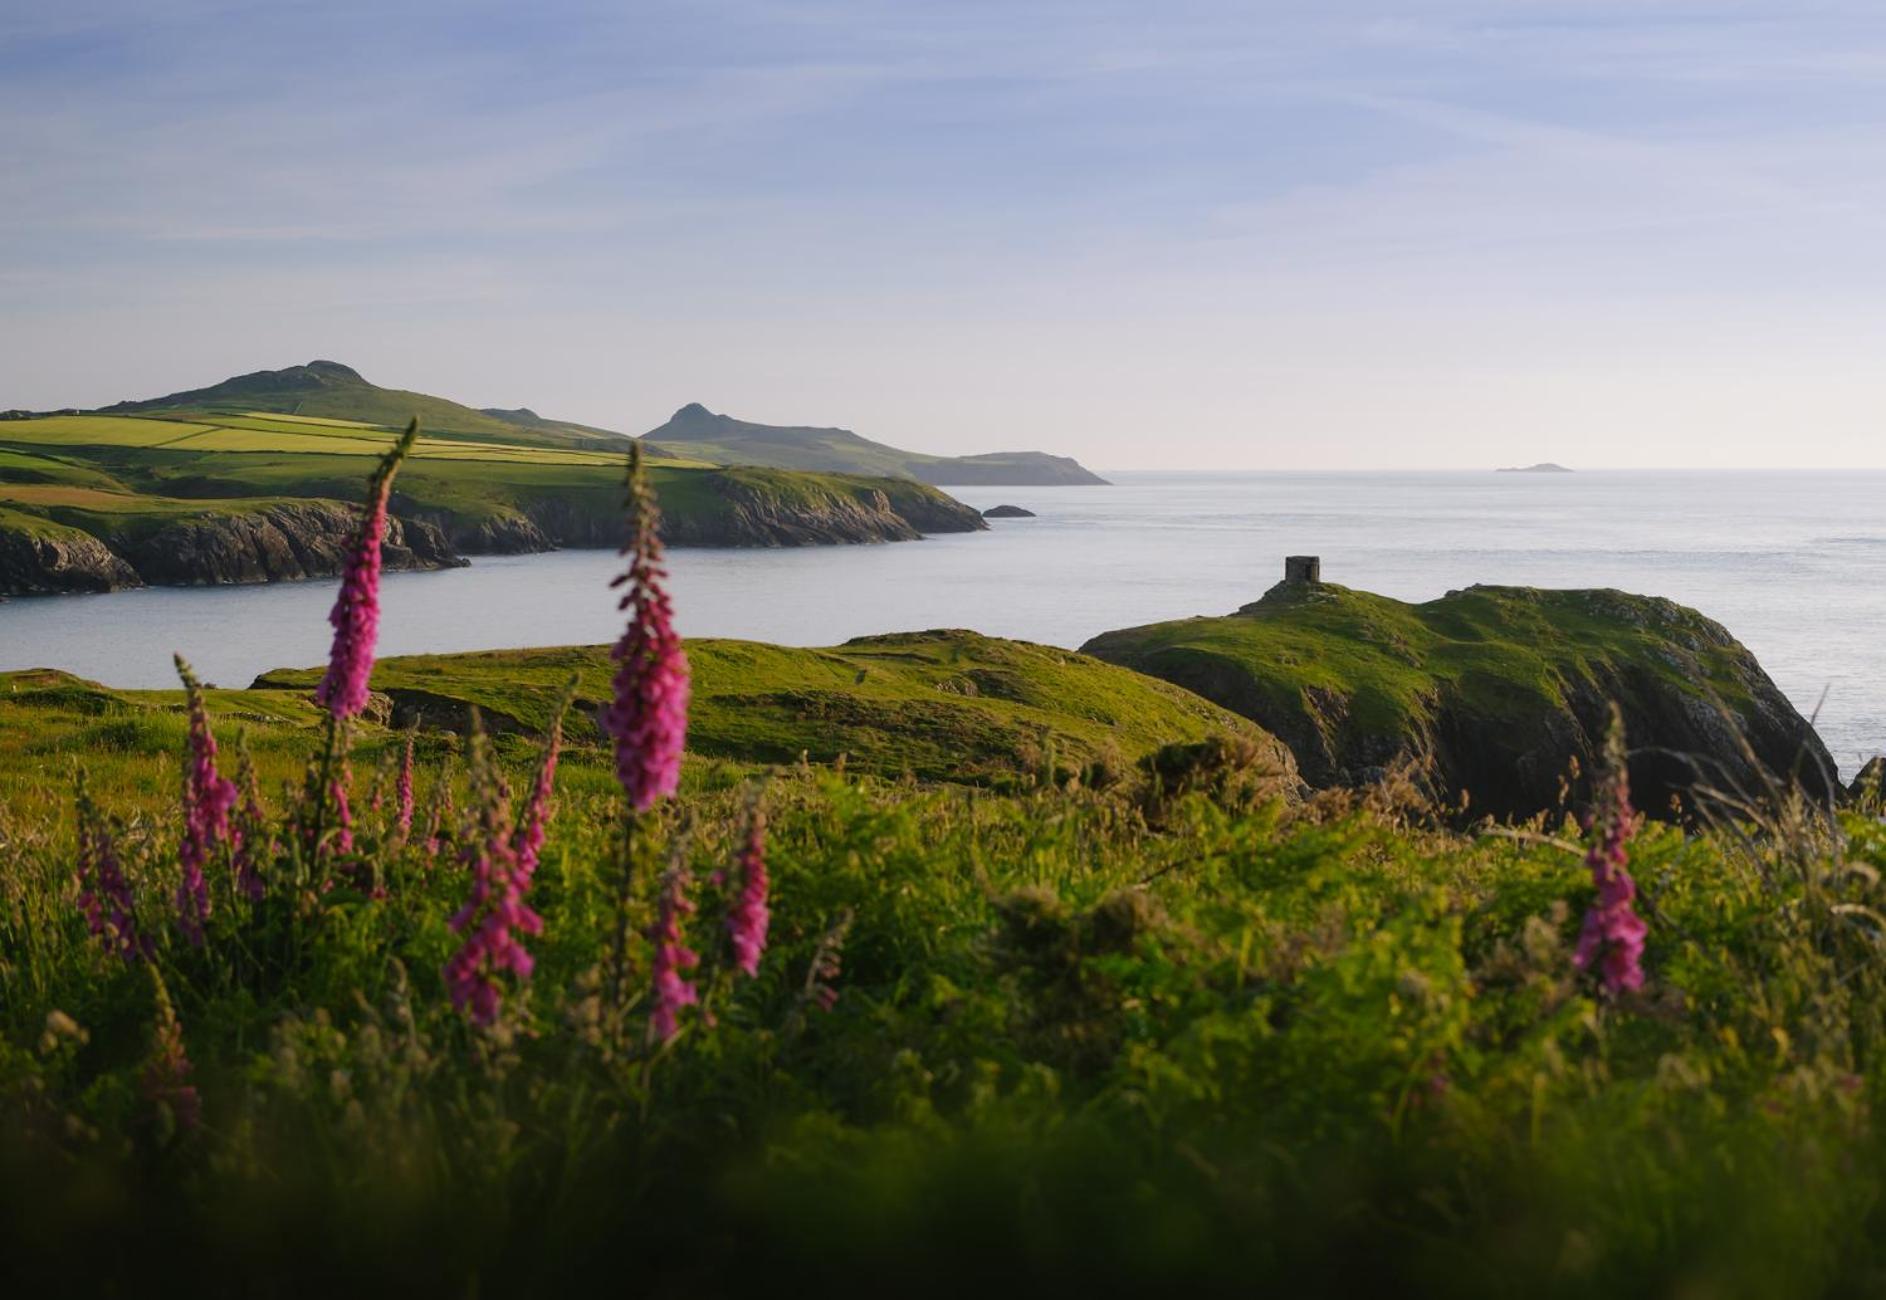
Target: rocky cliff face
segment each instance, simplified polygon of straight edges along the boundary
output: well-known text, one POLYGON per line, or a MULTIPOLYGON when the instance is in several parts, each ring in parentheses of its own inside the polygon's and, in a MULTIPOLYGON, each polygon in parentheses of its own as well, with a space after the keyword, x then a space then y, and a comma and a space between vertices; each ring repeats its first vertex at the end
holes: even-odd
MULTIPOLYGON (((119 549, 144 582, 152 584, 190 586, 225 585, 330 576, 344 568, 348 546, 360 526, 357 511, 332 502, 311 500, 280 503, 257 512, 192 516, 119 544, 119 549)), ((427 523, 391 518, 383 550, 383 565, 390 570, 442 568, 465 564, 437 528, 427 523)))
POLYGON ((813 501, 788 499, 742 477, 716 475, 711 487, 725 508, 667 517, 667 540, 675 546, 797 546, 832 542, 845 543, 914 540, 922 536, 918 525, 893 510, 887 494, 875 489, 853 497, 842 494, 825 494, 813 501))
MULTIPOLYGON (((94 535, 35 516, 0 517, 0 595, 110 589, 141 584, 207 586, 319 577, 339 572, 358 521, 356 508, 325 499, 278 501, 261 508, 231 508, 206 499, 199 514, 128 512, 94 535)), ((932 488, 912 482, 748 468, 687 472, 664 487, 666 540, 673 546, 772 547, 913 540, 928 532, 970 531, 986 527, 976 511, 932 488)), ((616 547, 624 530, 620 487, 570 488, 468 518, 395 494, 384 553, 388 569, 440 568, 464 564, 463 554, 523 554, 569 547, 616 547)))
POLYGON ((1088 642, 1085 652, 1180 684, 1258 723, 1290 745, 1304 779, 1319 787, 1365 784, 1404 764, 1432 798, 1466 803, 1469 812, 1522 817, 1575 804, 1599 757, 1613 701, 1623 712, 1637 804, 1654 814, 1709 801, 1713 791, 1752 793, 1796 781, 1818 798, 1833 795, 1833 764, 1821 742, 1748 651, 1717 623, 1672 602, 1617 592, 1474 588, 1416 607, 1327 584, 1286 585, 1236 614, 1112 632, 1088 642))
MULTIPOLYGON (((357 511, 334 502, 311 500, 278 503, 261 510, 195 515, 154 526, 131 527, 103 538, 37 520, 34 533, 0 527, 0 595, 110 590, 144 585, 215 586, 338 575, 358 526, 357 511)), ((383 564, 390 570, 443 568, 466 564, 435 525, 392 518, 383 549, 383 564)))
POLYGON ((0 527, 0 595, 49 594, 110 591, 142 585, 136 570, 99 540, 76 529, 47 528, 30 533, 0 527))

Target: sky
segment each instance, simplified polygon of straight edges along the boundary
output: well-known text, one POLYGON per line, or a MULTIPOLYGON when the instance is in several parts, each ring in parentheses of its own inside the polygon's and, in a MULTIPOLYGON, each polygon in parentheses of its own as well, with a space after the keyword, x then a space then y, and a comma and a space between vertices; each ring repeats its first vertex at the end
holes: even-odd
POLYGON ((1558 460, 1575 466, 1886 467, 1886 6, 1860 2, 1181 0, 546 0, 453 4, 438 0, 19 0, 0 6, 0 407, 95 406, 327 357, 379 383, 640 433, 688 401, 764 423, 835 425, 926 452, 1049 449, 1101 468, 1454 468, 1558 460))

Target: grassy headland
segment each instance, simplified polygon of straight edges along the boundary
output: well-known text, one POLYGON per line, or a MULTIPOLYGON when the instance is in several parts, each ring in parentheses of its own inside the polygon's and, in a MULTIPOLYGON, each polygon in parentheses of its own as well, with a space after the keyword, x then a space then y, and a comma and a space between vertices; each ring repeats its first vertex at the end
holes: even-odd
MULTIPOLYGON (((393 429, 344 420, 198 410, 152 415, 77 415, 0 421, 0 593, 108 589, 141 581, 210 584, 333 572, 324 558, 350 528, 343 502, 396 435, 393 429), (285 512, 285 504, 311 500, 331 509, 285 512)), ((453 563, 460 553, 521 552, 569 546, 615 545, 619 540, 624 440, 596 434, 576 446, 563 431, 545 435, 513 426, 503 441, 487 430, 429 432, 421 439, 392 506, 415 565, 453 563)), ((925 533, 982 528, 975 511, 918 482, 759 468, 727 468, 669 456, 652 473, 676 545, 769 546, 913 539, 925 533)))
POLYGON ((1632 757, 1632 777, 1647 806, 1661 812, 1698 784, 1747 795, 1795 778, 1818 794, 1829 794, 1835 769, 1822 744, 1746 649, 1718 624, 1674 602, 1613 591, 1472 587, 1417 606, 1327 583, 1285 583, 1231 616, 1187 619, 1106 633, 1085 644, 1084 652, 1180 684, 1255 722, 1288 743, 1312 785, 1354 784, 1394 766, 1408 764, 1431 797, 1454 801, 1465 790, 1471 810, 1518 816, 1565 805, 1582 771, 1592 770, 1614 702, 1642 747, 1632 757))

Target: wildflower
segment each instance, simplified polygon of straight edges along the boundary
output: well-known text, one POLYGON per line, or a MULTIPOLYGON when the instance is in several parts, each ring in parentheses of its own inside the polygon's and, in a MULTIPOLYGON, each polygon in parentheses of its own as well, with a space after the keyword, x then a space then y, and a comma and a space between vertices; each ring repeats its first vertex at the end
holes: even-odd
POLYGON ((694 912, 695 906, 687 896, 688 876, 684 865, 676 861, 664 875, 656 920, 648 933, 655 946, 651 967, 653 998, 649 1022, 651 1035, 661 1043, 673 1038, 678 1029, 677 1017, 681 1008, 698 1002, 698 990, 681 973, 698 965, 698 954, 683 944, 681 929, 685 916, 694 912))
POLYGON ((535 964, 517 935, 542 933, 542 919, 523 902, 528 879, 519 871, 510 817, 509 793, 495 769, 487 739, 475 720, 472 741, 472 778, 478 802, 475 833, 465 838, 460 854, 472 876, 472 896, 450 922, 451 931, 464 936, 464 943, 445 966, 444 975, 455 1009, 468 1010, 474 1023, 486 1027, 496 1020, 504 998, 497 977, 507 970, 521 980, 529 977, 535 964))
POLYGON ((1607 740, 1607 766, 1598 786, 1592 828, 1596 838, 1585 860, 1599 895, 1585 915, 1573 961, 1583 971, 1596 964, 1603 989, 1610 995, 1641 989, 1644 981, 1641 958, 1648 926, 1634 911, 1635 884, 1627 869, 1627 845, 1637 825, 1630 801, 1621 719, 1614 707, 1611 732, 1607 740))
POLYGON ((401 765, 396 784, 396 824, 399 835, 403 838, 410 833, 415 810, 413 770, 414 742, 413 736, 409 733, 406 738, 402 756, 401 765))
POLYGON ((449 772, 442 770, 439 775, 434 793, 425 840, 425 852, 429 860, 435 859, 442 846, 443 838, 449 834, 449 824, 453 818, 455 810, 449 772))
POLYGON ((200 1121, 201 1107, 197 1091, 190 1081, 193 1067, 187 1056, 180 1023, 161 977, 153 969, 156 1003, 156 1017, 153 1025, 151 1052, 140 1074, 140 1082, 144 1097, 154 1106, 160 1127, 170 1131, 195 1129, 200 1121))
POLYGON ((415 419, 380 463, 369 485, 364 515, 345 563, 341 585, 328 620, 334 630, 328 667, 316 691, 316 699, 337 720, 353 717, 365 710, 379 624, 379 587, 382 561, 381 549, 387 525, 388 502, 395 473, 417 438, 418 424, 415 419))
POLYGON ((260 803, 259 784, 253 761, 246 746, 239 740, 238 784, 241 791, 241 801, 236 812, 234 827, 234 846, 232 858, 236 889, 252 901, 261 901, 266 891, 260 864, 273 858, 277 847, 271 840, 266 818, 260 803))
POLYGON ((847 910, 842 913, 821 939, 808 971, 803 998, 828 1013, 832 1010, 840 996, 835 984, 842 972, 841 957, 844 942, 852 921, 852 914, 847 910))
POLYGON ((216 766, 217 747, 210 729, 200 684, 186 661, 178 654, 174 662, 186 689, 189 715, 188 751, 183 790, 184 832, 178 856, 183 875, 175 897, 181 926, 190 943, 200 946, 204 941, 204 925, 211 911, 208 888, 203 869, 218 846, 231 842, 233 834, 229 816, 239 797, 235 784, 222 776, 216 766))
POLYGON ((110 826, 89 799, 81 770, 78 797, 78 904, 87 921, 89 932, 102 943, 107 952, 114 953, 128 963, 154 955, 150 938, 139 931, 135 918, 133 895, 118 855, 110 826))
POLYGON ((349 791, 351 774, 344 766, 341 776, 330 783, 329 796, 334 812, 334 834, 331 844, 331 851, 341 854, 352 853, 354 846, 349 791))
POLYGON ((553 811, 552 802, 555 775, 560 753, 563 720, 574 691, 573 680, 563 694, 553 714, 540 763, 523 820, 515 834, 513 847, 521 880, 527 884, 534 875, 553 811))
POLYGON ((739 894, 727 919, 727 925, 737 968, 749 977, 757 976, 760 959, 765 947, 770 917, 768 905, 769 881, 764 857, 765 815, 756 795, 749 814, 745 841, 737 860, 739 894))
POLYGON ((632 445, 628 482, 629 537, 621 551, 629 560, 628 570, 611 585, 627 586, 618 607, 629 614, 628 626, 610 653, 616 665, 613 700, 603 721, 614 742, 618 778, 633 811, 644 811, 676 789, 685 737, 690 683, 689 665, 679 635, 673 630, 673 607, 665 588, 666 575, 659 533, 659 511, 646 476, 640 443, 632 445))

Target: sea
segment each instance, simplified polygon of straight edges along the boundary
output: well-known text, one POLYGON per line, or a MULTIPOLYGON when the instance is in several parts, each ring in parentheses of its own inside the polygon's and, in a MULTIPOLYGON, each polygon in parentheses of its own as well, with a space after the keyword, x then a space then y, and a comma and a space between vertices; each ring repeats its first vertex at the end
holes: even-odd
MULTIPOLYGON (((1110 487, 958 487, 950 492, 978 509, 1014 503, 1036 517, 992 520, 989 532, 882 545, 755 550, 676 550, 669 555, 678 621, 684 634, 821 646, 880 632, 953 627, 1073 648, 1106 629, 1237 609, 1282 577, 1285 555, 1320 555, 1324 580, 1417 602, 1475 583, 1614 588, 1676 599, 1727 625, 1817 728, 1846 775, 1886 747, 1886 471, 1587 471, 1565 474, 1467 472, 1109 473, 1110 487)), ((172 651, 181 651, 209 682, 240 687, 266 669, 323 662, 335 582, 326 580, 249 587, 145 590, 98 595, 22 598, 0 604, 0 669, 52 666, 120 688, 173 686, 172 651)), ((621 564, 611 552, 576 550, 529 556, 476 558, 468 569, 386 576, 380 649, 386 655, 612 641, 620 626, 609 581, 621 564)))

